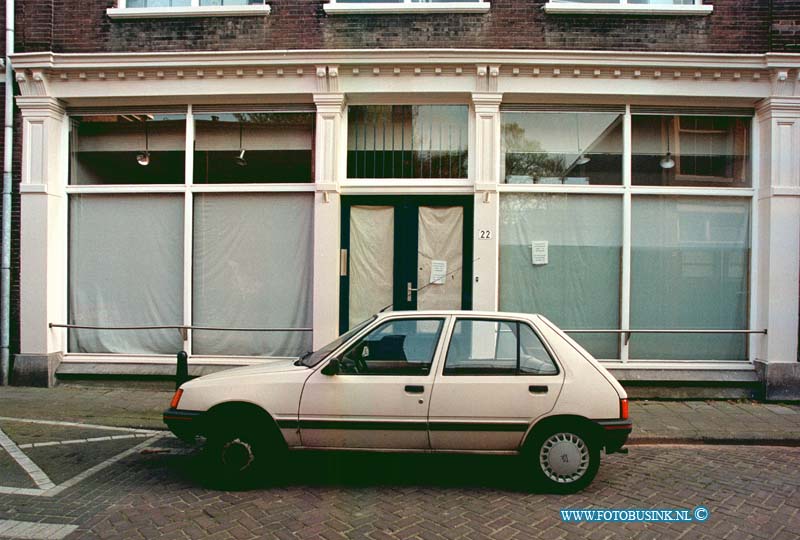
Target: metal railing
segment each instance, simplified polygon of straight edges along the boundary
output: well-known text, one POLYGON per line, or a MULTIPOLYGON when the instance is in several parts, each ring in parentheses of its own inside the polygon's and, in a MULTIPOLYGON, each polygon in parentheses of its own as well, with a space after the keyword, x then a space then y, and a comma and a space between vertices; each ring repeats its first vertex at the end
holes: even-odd
POLYGON ((88 325, 65 324, 49 323, 50 328, 82 329, 99 330, 120 330, 124 331, 131 330, 165 330, 174 329, 179 331, 184 340, 188 339, 188 330, 209 331, 253 332, 312 332, 313 328, 243 328, 187 325, 144 325, 110 326, 88 325))
POLYGON ((629 329, 625 330, 619 329, 565 329, 565 333, 618 334, 625 335, 625 343, 627 346, 632 334, 760 334, 767 335, 768 329, 758 330, 737 330, 715 329, 629 329))

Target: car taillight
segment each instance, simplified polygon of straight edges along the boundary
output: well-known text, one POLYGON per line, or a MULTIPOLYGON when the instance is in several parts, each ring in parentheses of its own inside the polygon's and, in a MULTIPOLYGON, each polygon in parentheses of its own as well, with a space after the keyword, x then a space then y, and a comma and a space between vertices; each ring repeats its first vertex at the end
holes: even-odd
POLYGON ((176 409, 178 406, 180 400, 184 390, 179 388, 175 393, 170 404, 170 408, 176 409))
POLYGON ((628 419, 629 415, 628 399, 621 399, 620 402, 620 418, 624 420, 624 419, 628 419))

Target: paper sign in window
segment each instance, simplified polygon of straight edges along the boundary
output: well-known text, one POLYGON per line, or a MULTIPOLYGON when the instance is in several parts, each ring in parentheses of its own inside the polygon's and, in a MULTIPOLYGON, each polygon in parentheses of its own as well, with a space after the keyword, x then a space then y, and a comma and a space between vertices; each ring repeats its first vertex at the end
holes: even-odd
POLYGON ((548 241, 533 241, 531 245, 532 249, 532 265, 547 265, 549 262, 548 255, 549 257, 549 250, 548 241))
POLYGON ((446 277, 447 273, 447 261, 443 260, 431 260, 431 270, 430 283, 433 284, 441 285, 445 284, 446 277))

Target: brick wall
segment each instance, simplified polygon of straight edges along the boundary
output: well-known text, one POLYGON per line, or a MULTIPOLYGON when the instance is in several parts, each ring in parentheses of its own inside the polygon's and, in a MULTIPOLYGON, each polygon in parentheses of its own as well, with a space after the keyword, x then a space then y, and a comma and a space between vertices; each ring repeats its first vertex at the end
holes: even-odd
POLYGON ((270 0, 273 14, 263 17, 243 17, 124 21, 112 21, 105 15, 105 9, 116 4, 113 0, 27 0, 17 4, 18 17, 24 28, 17 36, 19 50, 31 51, 50 50, 59 52, 219 50, 326 48, 422 47, 441 48, 592 49, 758 53, 769 50, 771 38, 777 50, 797 50, 800 24, 799 1, 789 0, 713 0, 714 13, 706 17, 691 16, 547 15, 541 10, 545 0, 492 0, 490 12, 483 14, 349 15, 326 16, 322 0, 270 0), (774 4, 775 18, 769 12, 774 4))

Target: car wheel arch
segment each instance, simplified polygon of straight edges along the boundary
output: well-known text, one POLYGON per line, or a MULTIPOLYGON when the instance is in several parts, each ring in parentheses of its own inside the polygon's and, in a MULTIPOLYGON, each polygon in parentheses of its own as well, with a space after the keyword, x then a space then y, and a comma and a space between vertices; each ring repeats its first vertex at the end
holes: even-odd
POLYGON ((598 426, 591 420, 585 417, 578 415, 553 415, 541 418, 532 423, 528 428, 522 440, 520 450, 525 451, 538 434, 545 430, 549 430, 555 426, 563 426, 566 428, 578 429, 588 437, 593 440, 598 440, 600 435, 598 426))
POLYGON ((237 417, 255 424, 263 423, 267 428, 267 431, 276 442, 284 447, 288 446, 274 417, 267 411, 258 405, 250 402, 242 401, 228 401, 216 404, 209 408, 203 416, 203 429, 205 436, 214 429, 216 423, 225 418, 237 417))

